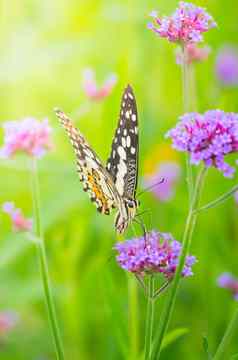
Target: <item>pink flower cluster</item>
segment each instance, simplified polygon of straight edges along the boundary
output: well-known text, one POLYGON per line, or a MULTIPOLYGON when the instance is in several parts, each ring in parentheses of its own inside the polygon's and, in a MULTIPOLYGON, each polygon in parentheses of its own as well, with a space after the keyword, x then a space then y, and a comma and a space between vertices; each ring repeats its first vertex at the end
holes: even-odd
POLYGON ((153 22, 148 24, 149 29, 153 30, 156 33, 161 37, 166 38, 171 42, 178 42, 184 44, 201 42, 203 38, 202 34, 212 28, 217 26, 215 22, 212 17, 208 14, 204 8, 198 7, 193 4, 185 2, 180 2, 179 6, 176 10, 171 16, 167 17, 158 17, 157 13, 158 12, 154 11, 150 14, 153 18, 153 22))
POLYGON ((4 334, 11 330, 13 328, 14 328, 17 323, 18 319, 18 317, 16 313, 9 311, 5 311, 0 313, 0 334, 4 334))
POLYGON ((181 171, 179 164, 171 161, 166 161, 168 162, 163 162, 159 164, 158 171, 152 175, 145 177, 145 187, 151 187, 151 190, 153 193, 160 201, 165 202, 169 201, 174 195, 175 185, 179 179, 181 171))
POLYGON ((199 164, 202 160, 208 168, 213 166, 222 172, 227 177, 232 177, 235 170, 228 164, 224 160, 225 155, 236 152, 238 151, 238 114, 232 113, 226 113, 220 110, 213 110, 203 113, 205 114, 193 113, 188 113, 182 116, 177 126, 169 131, 165 136, 172 138, 174 148, 180 151, 185 151, 191 154, 190 160, 192 164, 199 164))
POLYGON ((114 74, 109 75, 102 86, 98 88, 95 77, 95 72, 91 69, 89 68, 84 70, 83 75, 83 88, 85 93, 89 99, 98 101, 103 99, 109 95, 110 95, 117 81, 117 76, 114 74))
POLYGON ((19 232, 23 232, 30 231, 32 230, 32 226, 33 224, 31 219, 26 219, 22 213, 21 209, 16 208, 14 203, 12 202, 5 202, 2 206, 2 210, 10 216, 12 223, 12 224, 14 231, 19 232))
POLYGON ((13 156, 19 152, 23 152, 30 156, 38 157, 42 157, 46 152, 52 148, 51 134, 52 130, 48 124, 48 120, 39 121, 34 118, 26 118, 20 121, 8 121, 3 124, 4 132, 4 144, 0 151, 0 156, 5 158, 9 158, 13 156))
POLYGON ((231 291, 233 295, 235 300, 238 300, 238 279, 234 277, 234 276, 229 273, 225 273, 221 274, 217 281, 218 285, 223 288, 225 288, 231 291))
MULTIPOLYGON (((143 276, 147 274, 159 273, 163 274, 166 279, 172 278, 176 270, 181 252, 181 244, 173 238, 170 234, 153 231, 146 234, 146 240, 144 237, 136 238, 122 242, 116 243, 115 248, 118 252, 116 259, 120 266, 125 270, 143 276)), ((191 268, 196 261, 195 256, 187 256, 185 265, 182 274, 185 277, 193 275, 191 268)))
MULTIPOLYGON (((211 50, 210 47, 206 46, 202 47, 198 47, 196 44, 192 43, 187 45, 186 50, 187 54, 186 55, 186 60, 187 64, 192 64, 192 63, 205 61, 208 57, 210 53, 211 50)), ((176 51, 176 62, 178 65, 182 65, 183 63, 183 53, 181 48, 178 48, 176 51)))

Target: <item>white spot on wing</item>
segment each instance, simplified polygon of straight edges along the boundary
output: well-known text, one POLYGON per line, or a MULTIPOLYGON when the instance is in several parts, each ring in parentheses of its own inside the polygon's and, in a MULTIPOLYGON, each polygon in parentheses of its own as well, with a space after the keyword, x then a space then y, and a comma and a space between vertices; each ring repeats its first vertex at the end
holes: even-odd
POLYGON ((123 195, 124 189, 124 178, 127 172, 127 167, 125 163, 121 158, 120 161, 118 165, 118 169, 117 178, 115 184, 116 187, 120 195, 123 195))
POLYGON ((128 120, 130 118, 130 114, 129 111, 126 111, 125 115, 128 120))
POLYGON ((119 155, 122 160, 126 160, 126 152, 122 146, 119 146, 117 150, 117 151, 119 155))
POLYGON ((132 94, 130 93, 128 93, 129 98, 133 100, 134 98, 132 94))
POLYGON ((88 157, 93 158, 94 156, 90 150, 85 147, 83 149, 84 155, 85 153, 88 157))
POLYGON ((132 120, 132 121, 136 121, 136 114, 132 114, 132 118, 131 116, 132 120))
POLYGON ((123 136, 122 139, 121 138, 123 148, 127 147, 126 146, 126 140, 123 136))
POLYGON ((89 157, 86 158, 88 164, 93 168, 96 169, 98 168, 98 165, 95 160, 89 157))
POLYGON ((124 129, 123 133, 125 137, 127 134, 127 129, 124 129))
POLYGON ((131 147, 131 154, 135 154, 136 150, 135 147, 131 147))
POLYGON ((130 147, 131 143, 131 139, 129 135, 128 135, 126 139, 126 144, 128 148, 130 147))

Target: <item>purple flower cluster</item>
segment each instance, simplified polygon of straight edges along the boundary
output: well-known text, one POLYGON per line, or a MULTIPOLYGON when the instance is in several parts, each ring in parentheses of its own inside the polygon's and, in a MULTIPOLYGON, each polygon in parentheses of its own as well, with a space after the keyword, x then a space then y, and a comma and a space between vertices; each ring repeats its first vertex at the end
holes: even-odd
POLYGON ((46 152, 48 150, 52 148, 51 134, 52 130, 48 123, 47 119, 40 121, 34 118, 26 118, 20 121, 8 121, 3 124, 4 132, 4 146, 0 150, 0 156, 5 158, 9 158, 13 156, 18 152, 23 152, 31 156, 38 157, 42 157, 46 152))
POLYGON ((230 289, 233 295, 235 300, 238 300, 238 279, 234 277, 234 276, 229 273, 224 273, 222 274, 221 274, 217 281, 218 285, 223 288, 230 289))
MULTIPOLYGON (((160 273, 164 275, 166 279, 171 279, 176 271, 181 251, 181 245, 178 241, 174 240, 171 234, 152 231, 146 234, 146 240, 144 237, 136 238, 115 244, 115 248, 118 252, 116 259, 120 266, 125 270, 142 276, 149 274, 160 273)), ((193 275, 191 268, 196 261, 195 256, 187 256, 185 265, 181 275, 185 277, 193 275)))
POLYGON ((238 52, 237 48, 230 46, 226 46, 219 51, 216 61, 216 73, 219 80, 223 85, 228 86, 237 86, 238 84, 238 52))
POLYGON ((202 160, 205 164, 207 168, 213 166, 220 170, 227 177, 232 177, 235 170, 228 164, 224 160, 225 155, 238 151, 238 114, 232 113, 226 113, 220 110, 213 110, 203 113, 205 114, 193 113, 188 113, 180 117, 180 121, 175 128, 171 129, 165 136, 172 138, 174 148, 180 151, 186 151, 191 153, 191 163, 196 165, 202 160))
POLYGON ((209 29, 217 26, 215 22, 212 17, 208 14, 204 8, 198 7, 193 4, 185 2, 180 2, 179 6, 176 10, 171 16, 159 18, 156 11, 154 11, 150 14, 153 19, 153 22, 148 24, 148 27, 160 36, 167 39, 171 42, 177 42, 185 44, 202 42, 203 38, 202 33, 207 32, 209 29))

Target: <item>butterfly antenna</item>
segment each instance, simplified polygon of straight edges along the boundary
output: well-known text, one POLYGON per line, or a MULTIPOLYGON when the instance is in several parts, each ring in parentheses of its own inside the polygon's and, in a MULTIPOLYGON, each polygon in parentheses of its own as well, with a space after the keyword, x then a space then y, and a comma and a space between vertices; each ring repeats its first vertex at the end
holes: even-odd
POLYGON ((150 190, 159 185, 163 183, 165 180, 163 177, 160 181, 146 188, 140 192, 137 196, 137 198, 146 192, 150 191, 150 190))
POLYGON ((135 215, 136 217, 141 216, 145 214, 150 213, 151 215, 152 211, 151 209, 145 209, 145 210, 140 212, 135 215))

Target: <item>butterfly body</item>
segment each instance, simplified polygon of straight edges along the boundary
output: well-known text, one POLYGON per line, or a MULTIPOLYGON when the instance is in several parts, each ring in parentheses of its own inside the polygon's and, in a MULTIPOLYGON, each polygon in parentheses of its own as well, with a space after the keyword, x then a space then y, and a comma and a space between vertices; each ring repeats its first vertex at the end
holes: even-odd
POLYGON ((115 228, 118 233, 123 233, 127 228, 136 215, 136 211, 139 204, 135 197, 136 193, 138 170, 138 124, 136 104, 132 89, 129 85, 125 90, 122 97, 120 114, 117 128, 113 140, 111 153, 105 168, 101 161, 79 130, 75 128, 70 119, 60 110, 56 108, 56 114, 67 133, 73 146, 77 160, 77 170, 79 174, 79 178, 83 185, 83 189, 89 194, 91 201, 95 203, 98 211, 107 215, 110 215, 112 209, 116 207, 117 211, 115 218, 115 228))

